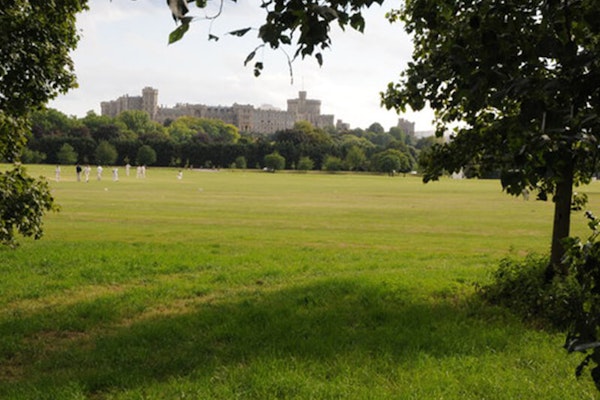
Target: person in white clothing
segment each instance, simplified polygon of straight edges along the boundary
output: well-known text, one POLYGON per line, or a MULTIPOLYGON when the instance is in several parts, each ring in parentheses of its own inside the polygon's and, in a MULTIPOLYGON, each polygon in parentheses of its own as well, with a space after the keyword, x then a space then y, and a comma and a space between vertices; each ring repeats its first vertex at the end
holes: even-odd
POLYGON ((97 171, 97 180, 100 181, 101 181, 102 177, 103 168, 99 165, 98 164, 97 171))

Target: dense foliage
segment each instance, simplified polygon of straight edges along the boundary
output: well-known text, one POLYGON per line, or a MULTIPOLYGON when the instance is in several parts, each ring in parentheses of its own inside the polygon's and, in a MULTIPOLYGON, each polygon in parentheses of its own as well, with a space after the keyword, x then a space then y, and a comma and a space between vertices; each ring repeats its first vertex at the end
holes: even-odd
MULTIPOLYGON (((78 38, 74 16, 85 8, 86 0, 16 0, 4 3, 0 12, 0 160, 17 163, 23 151, 29 130, 29 115, 31 111, 43 107, 49 100, 75 86, 75 75, 70 53, 76 46, 78 38)), ((0 242, 15 246, 15 233, 38 238, 42 235, 41 220, 43 213, 52 208, 53 199, 44 181, 32 178, 16 163, 12 169, 0 173, 0 229, 0 242)))
POLYGON ((15 232, 38 239, 42 236, 42 217, 45 212, 55 209, 54 202, 46 181, 34 179, 26 174, 22 166, 16 167, 0 175, 0 243, 13 247, 17 245, 15 238, 15 232))
POLYGON ((592 1, 556 1, 536 0, 514 1, 484 0, 473 1, 435 0, 413 0, 406 2, 402 9, 390 14, 390 19, 402 21, 414 42, 413 60, 402 74, 399 83, 390 84, 383 98, 387 107, 401 110, 408 106, 418 110, 428 104, 436 111, 438 119, 438 135, 445 134, 454 125, 451 142, 434 146, 425 165, 425 181, 435 179, 445 171, 457 171, 468 165, 476 166, 475 170, 499 170, 503 188, 510 194, 519 195, 525 191, 536 192, 540 199, 551 199, 556 203, 549 278, 556 272, 564 274, 569 272, 560 262, 565 250, 560 241, 569 236, 571 199, 574 185, 588 182, 597 169, 600 120, 596 112, 600 106, 600 22, 597 4, 592 1))
POLYGON ((497 270, 493 272, 490 283, 479 286, 479 294, 490 303, 508 308, 530 324, 534 326, 543 326, 564 329, 568 328, 576 317, 581 290, 572 276, 554 280, 550 285, 545 282, 545 271, 549 257, 531 254, 524 259, 505 258, 501 261, 497 270))
POLYGON ((240 133, 236 127, 218 120, 184 116, 161 124, 152 121, 144 111, 126 111, 115 117, 99 116, 92 112, 82 118, 69 117, 54 109, 33 112, 31 119, 32 134, 27 147, 21 156, 24 161, 57 164, 73 163, 90 164, 129 164, 187 167, 238 167, 265 168, 265 156, 276 152, 284 158, 285 165, 275 169, 296 169, 300 170, 327 169, 324 161, 331 157, 338 159, 335 170, 390 172, 408 172, 416 168, 420 151, 431 146, 432 138, 417 138, 394 127, 387 132, 376 122, 365 130, 340 131, 319 129, 304 121, 297 122, 292 129, 279 131, 271 135, 256 133, 240 133))
POLYGON ((596 385, 600 390, 600 249, 600 243, 598 239, 600 232, 600 219, 596 218, 591 212, 585 212, 588 220, 588 226, 592 232, 585 241, 578 238, 569 238, 566 242, 566 256, 565 260, 572 270, 580 291, 579 301, 575 302, 576 312, 572 319, 573 323, 569 331, 565 346, 569 352, 578 351, 585 353, 589 352, 577 369, 576 373, 578 377, 591 362, 596 366, 590 370, 596 385))

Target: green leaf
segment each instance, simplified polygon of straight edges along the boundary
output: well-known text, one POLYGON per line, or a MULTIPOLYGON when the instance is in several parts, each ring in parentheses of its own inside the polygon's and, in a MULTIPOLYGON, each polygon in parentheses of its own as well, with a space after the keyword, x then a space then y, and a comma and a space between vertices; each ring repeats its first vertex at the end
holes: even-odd
POLYGON ((247 27, 249 28, 246 28, 229 32, 227 33, 230 35, 241 37, 245 35, 245 34, 253 28, 247 27))
POLYGON ((338 18, 338 13, 333 9, 329 7, 323 6, 318 6, 314 8, 316 12, 327 21, 331 21, 337 18, 338 18))
POLYGON ((254 68, 254 76, 256 77, 260 76, 261 73, 263 69, 263 63, 261 62, 256 62, 254 68))
POLYGON ((169 42, 167 43, 171 44, 176 42, 180 40, 188 30, 189 28, 189 22, 184 22, 176 29, 170 33, 169 38, 169 42))
POLYGON ((256 55, 256 51, 252 51, 247 57, 244 62, 244 66, 246 66, 248 62, 250 62, 255 56, 256 55))
POLYGON ((354 13, 350 18, 350 24, 352 28, 360 32, 364 32, 365 25, 365 21, 361 14, 359 13, 354 13))
POLYGON ((315 57, 317 60, 319 64, 319 66, 322 66, 323 62, 323 58, 321 53, 317 53, 316 52, 315 57))

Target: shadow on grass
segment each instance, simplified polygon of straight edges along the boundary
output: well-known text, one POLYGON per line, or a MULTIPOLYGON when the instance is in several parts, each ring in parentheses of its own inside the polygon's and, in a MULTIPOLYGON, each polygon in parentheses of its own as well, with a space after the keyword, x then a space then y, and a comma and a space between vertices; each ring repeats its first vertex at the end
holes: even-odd
MULTIPOLYGON (((183 313, 158 315, 123 326, 98 326, 89 333, 60 340, 48 339, 39 353, 10 355, 14 359, 19 359, 19 373, 0 385, 0 395, 17 390, 43 393, 46 387, 77 385, 90 395, 125 390, 191 374, 198 379, 210 378, 218 367, 251 364, 254 360, 287 359, 291 362, 333 363, 341 356, 359 359, 385 357, 401 364, 422 353, 439 358, 461 354, 479 354, 486 349, 497 351, 505 347, 510 339, 506 333, 506 324, 478 314, 474 308, 443 299, 419 302, 412 300, 409 293, 354 281, 329 280, 275 291, 262 287, 250 294, 235 297, 232 301, 201 301, 183 313)), ((54 315, 57 321, 70 317, 64 315, 54 315)))

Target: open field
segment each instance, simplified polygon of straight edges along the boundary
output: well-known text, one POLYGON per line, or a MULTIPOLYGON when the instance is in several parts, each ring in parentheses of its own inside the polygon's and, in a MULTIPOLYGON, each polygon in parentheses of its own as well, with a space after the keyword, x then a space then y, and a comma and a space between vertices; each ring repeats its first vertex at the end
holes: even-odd
MULTIPOLYGON (((502 193, 498 181, 443 181, 425 185, 416 177, 279 173, 185 171, 181 181, 175 169, 149 169, 145 180, 126 176, 120 168, 120 182, 112 182, 106 167, 103 181, 75 182, 73 170, 63 168, 61 182, 50 182, 61 212, 48 215, 42 241, 23 240, 16 251, 0 250, 0 399, 523 399, 594 399, 597 393, 589 379, 575 380, 574 369, 582 357, 568 354, 561 348, 565 335, 537 330, 500 309, 482 305, 473 296, 475 283, 485 281, 501 257, 546 251, 550 241, 552 204, 514 198, 502 193)), ((600 214, 600 182, 583 188, 590 198, 590 209, 600 214)), ((54 166, 31 166, 30 173, 54 178, 54 166)), ((574 216, 573 233, 587 234, 582 216, 574 216)))

